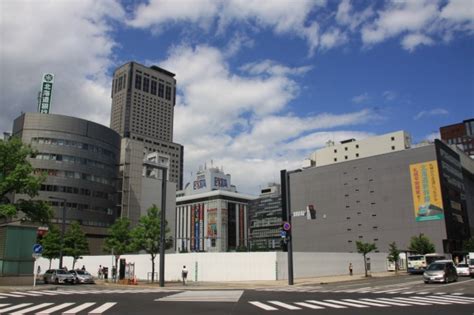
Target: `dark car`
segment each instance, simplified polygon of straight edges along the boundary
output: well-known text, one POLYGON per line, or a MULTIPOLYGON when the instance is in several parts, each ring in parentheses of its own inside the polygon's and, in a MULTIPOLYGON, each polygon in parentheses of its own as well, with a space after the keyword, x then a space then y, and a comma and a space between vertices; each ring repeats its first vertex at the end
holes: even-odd
POLYGON ((447 283, 451 281, 457 281, 458 277, 455 265, 454 265, 453 261, 447 260, 439 260, 441 261, 436 261, 430 264, 427 268, 423 275, 423 279, 425 283, 436 282, 447 283))
POLYGON ((63 283, 68 283, 73 284, 75 283, 75 279, 73 275, 62 269, 50 269, 45 272, 43 276, 43 280, 45 284, 52 283, 58 284, 63 283))
POLYGON ((68 272, 73 275, 75 279, 75 283, 88 284, 86 283, 93 284, 95 283, 93 278, 91 274, 89 272, 82 270, 72 270, 68 272))

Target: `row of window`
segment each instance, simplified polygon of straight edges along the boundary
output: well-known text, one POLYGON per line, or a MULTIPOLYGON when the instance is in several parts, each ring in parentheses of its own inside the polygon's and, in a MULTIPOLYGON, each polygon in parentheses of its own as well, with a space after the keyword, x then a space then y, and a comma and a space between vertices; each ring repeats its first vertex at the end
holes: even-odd
POLYGON ((166 86, 162 83, 155 80, 149 78, 145 76, 143 77, 139 74, 135 74, 135 88, 144 92, 163 98, 167 100, 171 100, 171 86, 166 86))
POLYGON ((90 181, 108 185, 112 185, 113 184, 113 180, 103 177, 90 174, 83 173, 71 171, 67 171, 51 169, 35 169, 34 173, 37 175, 46 174, 50 176, 62 177, 72 179, 78 179, 90 181))
POLYGON ((84 188, 80 188, 68 186, 54 185, 46 185, 42 184, 39 191, 58 192, 67 193, 87 196, 91 196, 97 198, 112 200, 112 195, 109 194, 105 192, 99 191, 91 191, 90 189, 84 188))
POLYGON ((45 144, 50 145, 65 146, 77 148, 90 151, 95 153, 99 153, 109 157, 115 159, 115 155, 113 152, 95 145, 90 144, 77 141, 61 139, 54 138, 38 137, 31 138, 32 144, 45 144))
MULTIPOLYGON (((112 215, 113 214, 113 210, 108 208, 98 207, 90 207, 89 204, 78 203, 72 202, 66 202, 65 207, 68 209, 76 209, 82 211, 90 211, 101 212, 108 215, 112 215)), ((58 207, 62 207, 64 206, 62 202, 60 201, 56 201, 44 200, 51 206, 58 207)))
POLYGON ((114 94, 118 92, 126 87, 126 79, 127 75, 125 74, 121 76, 120 77, 115 79, 113 83, 114 90, 114 94))
MULTIPOLYGON (((78 222, 82 225, 89 226, 104 227, 108 227, 112 224, 110 223, 105 221, 101 221, 81 220, 67 220, 68 219, 65 220, 66 224, 71 224, 77 221, 78 222)), ((62 219, 58 218, 57 218, 50 220, 54 223, 60 224, 62 223, 62 219)))
POLYGON ((98 168, 105 169, 113 170, 113 167, 107 164, 106 164, 96 161, 84 158, 73 156, 60 154, 46 153, 37 153, 34 158, 40 160, 50 160, 77 164, 86 165, 98 168))

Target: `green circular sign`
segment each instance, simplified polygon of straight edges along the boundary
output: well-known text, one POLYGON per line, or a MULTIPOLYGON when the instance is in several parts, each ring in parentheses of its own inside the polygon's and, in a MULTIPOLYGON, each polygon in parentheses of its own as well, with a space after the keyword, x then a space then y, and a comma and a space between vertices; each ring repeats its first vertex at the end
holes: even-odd
POLYGON ((44 76, 44 80, 48 82, 52 81, 53 79, 53 75, 51 74, 45 74, 44 76))

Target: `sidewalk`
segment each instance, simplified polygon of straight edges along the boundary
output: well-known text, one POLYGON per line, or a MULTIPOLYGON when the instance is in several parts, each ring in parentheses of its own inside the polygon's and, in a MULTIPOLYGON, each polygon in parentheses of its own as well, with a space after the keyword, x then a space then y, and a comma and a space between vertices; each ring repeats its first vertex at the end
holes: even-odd
MULTIPOLYGON (((276 287, 283 287, 288 286, 288 279, 283 280, 251 281, 207 282, 200 282, 188 281, 185 287, 181 282, 166 282, 163 290, 171 289, 176 290, 207 290, 244 289, 260 289, 276 287)), ((55 290, 59 288, 71 289, 76 288, 104 289, 117 288, 123 289, 128 288, 132 289, 149 288, 159 288, 159 282, 151 283, 144 281, 138 281, 138 285, 126 285, 109 282, 102 280, 96 279, 96 286, 86 285, 45 285, 40 283, 35 288, 31 285, 19 286, 20 285, 8 286, 9 285, 0 286, 0 292, 17 291, 28 291, 51 290, 55 290)), ((294 286, 316 286, 338 282, 345 282, 376 278, 401 276, 406 275, 406 272, 400 272, 396 274, 393 272, 382 272, 378 273, 374 273, 367 279, 363 274, 358 274, 351 276, 347 275, 329 276, 325 276, 310 278, 300 278, 294 279, 294 286)))

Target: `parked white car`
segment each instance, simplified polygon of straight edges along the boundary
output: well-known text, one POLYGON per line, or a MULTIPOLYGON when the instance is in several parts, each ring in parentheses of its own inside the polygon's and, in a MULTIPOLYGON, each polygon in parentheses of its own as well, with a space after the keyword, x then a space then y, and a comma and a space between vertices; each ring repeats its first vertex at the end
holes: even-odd
POLYGON ((468 276, 470 275, 469 266, 468 264, 463 264, 461 263, 456 266, 456 269, 458 276, 468 276))

